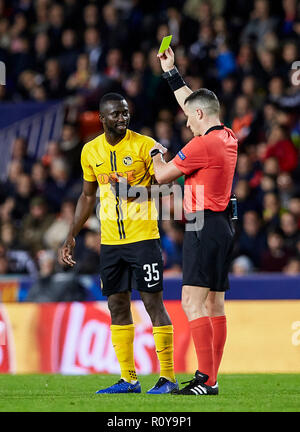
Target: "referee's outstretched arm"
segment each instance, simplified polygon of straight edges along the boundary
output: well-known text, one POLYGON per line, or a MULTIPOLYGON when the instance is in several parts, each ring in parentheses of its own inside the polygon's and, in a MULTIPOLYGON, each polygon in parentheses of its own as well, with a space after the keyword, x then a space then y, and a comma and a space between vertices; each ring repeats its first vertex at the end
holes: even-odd
POLYGON ((184 112, 185 111, 185 107, 184 103, 186 99, 192 92, 192 91, 186 84, 179 73, 174 63, 174 53, 171 47, 170 47, 162 53, 158 54, 158 58, 160 59, 162 69, 164 72, 163 76, 167 79, 169 84, 173 91, 178 103, 184 112))

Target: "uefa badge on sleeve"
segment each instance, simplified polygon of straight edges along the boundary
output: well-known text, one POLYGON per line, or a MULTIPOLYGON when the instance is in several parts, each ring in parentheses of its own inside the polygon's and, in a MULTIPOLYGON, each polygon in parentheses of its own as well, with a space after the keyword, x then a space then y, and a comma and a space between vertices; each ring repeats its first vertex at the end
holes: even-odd
POLYGON ((4 322, 0 320, 0 346, 3 345, 1 346, 5 345, 6 340, 5 339, 5 324, 4 322))

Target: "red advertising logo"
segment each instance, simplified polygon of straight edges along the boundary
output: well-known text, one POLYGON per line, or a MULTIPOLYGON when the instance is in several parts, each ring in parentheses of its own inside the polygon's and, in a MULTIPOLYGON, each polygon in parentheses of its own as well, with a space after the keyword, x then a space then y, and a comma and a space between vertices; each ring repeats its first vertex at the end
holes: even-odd
MULTIPOLYGON (((110 373, 119 374, 120 370, 111 341, 110 318, 109 313, 98 307, 96 303, 60 303, 62 304, 42 305, 41 316, 41 335, 42 368, 43 372, 56 372, 67 374, 110 373)), ((135 326, 135 336, 134 347, 137 373, 146 373, 157 372, 158 368, 157 359, 151 325, 143 324, 135 326)))
POLYGON ((11 352, 11 338, 9 337, 8 330, 8 323, 6 318, 5 320, 5 314, 2 308, 0 308, 0 373, 8 373, 13 371, 12 359, 11 352))

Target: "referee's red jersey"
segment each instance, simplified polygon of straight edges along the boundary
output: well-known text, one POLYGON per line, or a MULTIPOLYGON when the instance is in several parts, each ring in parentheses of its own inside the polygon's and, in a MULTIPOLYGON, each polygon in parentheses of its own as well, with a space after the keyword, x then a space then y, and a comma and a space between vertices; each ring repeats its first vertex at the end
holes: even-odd
POLYGON ((178 152, 173 161, 177 168, 185 174, 184 203, 184 207, 186 214, 205 209, 209 209, 213 211, 224 211, 229 203, 231 193, 233 178, 236 166, 238 141, 232 130, 222 125, 210 128, 203 136, 194 137, 182 150, 178 152))

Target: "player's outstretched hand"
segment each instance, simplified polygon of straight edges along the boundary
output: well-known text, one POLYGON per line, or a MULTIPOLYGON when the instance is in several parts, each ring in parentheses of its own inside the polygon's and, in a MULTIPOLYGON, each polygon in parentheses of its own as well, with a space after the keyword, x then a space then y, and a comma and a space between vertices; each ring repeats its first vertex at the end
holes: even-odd
POLYGON ((171 47, 170 47, 162 53, 157 54, 157 56, 160 60, 162 69, 165 73, 166 72, 174 68, 174 57, 175 59, 174 53, 171 47))
POLYGON ((73 259, 73 251, 75 247, 75 241, 74 237, 69 237, 71 238, 67 238, 62 247, 59 249, 58 256, 59 263, 63 265, 67 265, 73 267, 76 263, 73 259))

